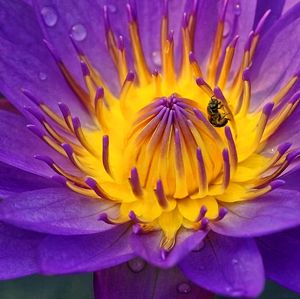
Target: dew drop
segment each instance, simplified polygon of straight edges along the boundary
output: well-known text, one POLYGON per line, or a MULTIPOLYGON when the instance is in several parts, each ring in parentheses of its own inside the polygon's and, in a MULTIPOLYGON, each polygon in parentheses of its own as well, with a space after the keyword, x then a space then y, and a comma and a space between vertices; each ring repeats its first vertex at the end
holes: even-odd
POLYGON ((42 72, 41 71, 38 75, 40 80, 43 81, 45 81, 47 78, 48 77, 46 73, 42 72))
POLYGON ((244 295, 244 291, 241 289, 232 289, 230 293, 231 293, 231 296, 236 297, 240 297, 244 295))
POLYGON ((190 284, 186 282, 182 282, 184 283, 181 283, 177 285, 177 289, 178 293, 183 294, 189 294, 191 292, 191 288, 192 289, 190 284))
POLYGON ((55 26, 58 20, 58 16, 56 10, 54 8, 47 6, 46 6, 41 9, 41 14, 44 22, 48 27, 52 27, 55 26))
POLYGON ((191 251, 196 252, 201 251, 205 246, 205 242, 203 241, 202 241, 191 251))
POLYGON ((87 34, 87 30, 85 26, 79 23, 72 26, 71 31, 70 33, 72 38, 77 41, 82 41, 86 38, 87 34))
POLYGON ((228 36, 230 32, 231 27, 229 22, 227 21, 224 22, 224 27, 223 36, 224 38, 228 36))
POLYGON ((128 265, 128 266, 132 272, 137 273, 141 272, 145 267, 146 266, 146 262, 140 258, 136 258, 131 260, 127 263, 128 265))
POLYGON ((111 4, 107 5, 107 7, 110 13, 116 13, 117 11, 117 7, 114 5, 111 4))
POLYGON ((160 51, 155 51, 153 52, 152 53, 152 59, 155 65, 157 66, 161 66, 161 64, 162 64, 160 51))
POLYGON ((232 259, 232 263, 233 265, 237 265, 238 264, 238 260, 236 259, 232 259))
POLYGON ((235 0, 234 8, 234 12, 236 15, 240 15, 241 13, 241 5, 239 0, 237 0, 236 2, 235 0))

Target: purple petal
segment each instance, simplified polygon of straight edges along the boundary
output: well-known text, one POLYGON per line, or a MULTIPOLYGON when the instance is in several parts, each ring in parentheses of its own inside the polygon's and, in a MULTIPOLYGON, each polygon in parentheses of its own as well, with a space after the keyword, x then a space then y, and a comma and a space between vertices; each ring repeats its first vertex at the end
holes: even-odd
POLYGON ((262 18, 266 11, 271 10, 271 12, 264 24, 263 29, 262 27, 261 35, 268 31, 268 30, 281 16, 285 2, 285 0, 279 0, 275 1, 271 0, 265 0, 263 1, 257 1, 257 4, 255 17, 254 28, 257 26, 261 18, 262 18))
POLYGON ((36 262, 36 255, 38 246, 44 237, 44 235, 24 230, 8 225, 4 224, 0 222, 0 280, 8 279, 12 279, 17 277, 29 275, 38 272, 38 266, 36 262))
POLYGON ((300 224, 299 209, 300 211, 300 193, 294 190, 277 189, 262 197, 252 200, 230 204, 223 204, 228 209, 228 213, 223 220, 211 224, 212 230, 220 234, 224 235, 242 237, 255 236, 259 236, 275 232, 294 227, 300 224))
POLYGON ((257 243, 259 247, 260 251, 262 255, 267 277, 277 282, 285 287, 290 289, 296 292, 300 292, 300 269, 299 265, 300 257, 300 228, 295 228, 297 229, 290 230, 280 233, 258 238, 257 243))
MULTIPOLYGON (((103 14, 103 4, 110 1, 92 1, 94 0, 80 1, 68 0, 64 1, 42 0, 37 0, 34 4, 37 17, 47 40, 53 45, 57 53, 77 80, 82 83, 82 79, 80 65, 78 57, 70 39, 70 35, 75 43, 90 60, 95 67, 102 72, 101 74, 105 80, 116 93, 118 86, 118 77, 105 43, 105 30, 103 14), (45 12, 48 8, 57 16, 57 21, 54 26, 49 26, 45 12)), ((115 12, 111 17, 119 22, 120 20, 120 10, 111 3, 109 7, 115 12)), ((125 0, 123 3, 123 18, 126 17, 125 0)), ((122 23, 123 28, 127 29, 124 23, 122 23)))
POLYGON ((145 263, 142 259, 136 258, 124 264, 111 268, 99 271, 94 274, 94 287, 95 299, 127 299, 131 298, 156 299, 193 299, 197 298, 206 299, 213 299, 214 294, 202 289, 186 279, 178 268, 173 268, 166 270, 159 269, 145 263))
POLYGON ((299 48, 300 38, 299 30, 300 26, 300 3, 298 3, 277 22, 261 39, 258 45, 251 70, 251 77, 253 81, 253 92, 254 106, 262 102, 271 98, 278 92, 281 87, 288 82, 288 80, 298 72, 300 68, 299 48))
POLYGON ((206 236, 207 232, 201 231, 194 232, 192 231, 182 230, 177 235, 175 247, 168 253, 163 252, 160 247, 160 243, 163 236, 161 232, 155 232, 144 234, 132 234, 131 241, 132 247, 135 253, 140 256, 146 260, 150 263, 161 268, 167 268, 172 267, 175 265, 192 250, 199 245, 206 236))
POLYGON ((96 234, 77 236, 56 236, 50 235, 44 240, 40 246, 39 259, 41 270, 44 274, 59 274, 85 272, 91 272, 121 264, 134 257, 134 255, 128 241, 129 233, 129 229, 128 225, 119 225, 108 231, 96 234))
POLYGON ((193 282, 217 294, 234 297, 257 297, 263 289, 264 285, 264 270, 262 260, 259 252, 253 239, 233 238, 226 237, 210 233, 205 241, 205 245, 200 251, 191 253, 181 262, 180 267, 185 275, 193 282))
POLYGON ((10 196, 14 194, 33 190, 46 188, 53 187, 57 187, 57 185, 54 181, 47 179, 41 177, 21 170, 10 166, 0 162, 0 194, 1 198, 10 196))
POLYGON ((283 9, 283 13, 285 13, 294 6, 298 3, 300 2, 297 0, 285 0, 284 8, 283 9))
POLYGON ((88 234, 100 232, 111 229, 112 226, 98 220, 100 214, 104 212, 113 211, 114 207, 112 203, 90 198, 71 191, 66 188, 63 187, 59 188, 51 188, 32 191, 21 193, 3 200, 0 206, 0 219, 4 222, 16 225, 20 227, 40 232, 45 232, 53 234, 73 235, 76 234, 88 234))
POLYGON ((0 34, 0 85, 1 93, 19 109, 22 110, 24 105, 32 104, 21 91, 21 87, 31 91, 37 98, 42 100, 58 112, 57 102, 60 101, 66 102, 74 113, 87 121, 90 119, 76 97, 71 91, 61 74, 49 51, 43 42, 43 36, 36 18, 32 7, 20 0, 14 1, 1 1, 0 8, 2 15, 0 22, 1 31, 0 34))
POLYGON ((35 159, 34 160, 34 155, 41 153, 47 153, 54 157, 58 158, 59 155, 30 132, 26 127, 26 122, 24 118, 14 113, 10 113, 5 111, 0 111, 0 132, 1 136, 0 141, 0 161, 26 171, 43 176, 51 176, 55 173, 44 163, 35 159))

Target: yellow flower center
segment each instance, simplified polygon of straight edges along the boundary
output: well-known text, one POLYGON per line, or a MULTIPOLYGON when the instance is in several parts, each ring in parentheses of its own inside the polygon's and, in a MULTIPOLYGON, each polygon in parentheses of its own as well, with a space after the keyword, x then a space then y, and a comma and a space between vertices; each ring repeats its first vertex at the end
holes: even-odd
MULTIPOLYGON (((45 161, 58 173, 65 178, 66 185, 76 192, 105 201, 113 201, 118 208, 118 215, 99 215, 102 220, 112 223, 133 222, 138 231, 163 230, 162 248, 169 251, 174 244, 177 232, 181 227, 194 230, 205 229, 209 221, 218 221, 227 214, 221 202, 234 202, 254 199, 279 186, 280 181, 274 181, 296 156, 287 142, 273 151, 264 151, 267 140, 293 111, 299 102, 299 98, 294 97, 282 105, 283 99, 299 78, 295 75, 279 92, 271 102, 266 104, 260 109, 250 112, 251 86, 247 68, 251 63, 259 38, 259 29, 253 32, 245 49, 241 64, 232 78, 229 77, 237 41, 236 36, 227 47, 223 58, 221 54, 224 25, 224 16, 220 18, 206 73, 202 71, 192 52, 194 47, 193 35, 196 15, 194 11, 184 19, 182 30, 183 47, 181 71, 176 75, 174 63, 174 44, 172 33, 168 33, 168 16, 163 16, 161 26, 161 71, 150 72, 146 64, 139 36, 137 23, 131 7, 127 5, 129 13, 129 28, 136 72, 128 71, 125 50, 122 37, 116 38, 109 25, 107 10, 105 15, 107 28, 106 34, 108 49, 117 69, 122 87, 118 98, 111 92, 85 55, 75 45, 80 59, 86 86, 86 91, 78 85, 61 61, 56 61, 67 81, 85 105, 95 122, 94 129, 82 127, 78 118, 72 116, 66 105, 60 104, 63 118, 54 112, 42 102, 37 103, 51 121, 41 120, 48 133, 41 138, 72 162, 85 176, 78 176, 68 173, 53 161, 45 161), (61 130, 51 125, 54 120, 61 130)), ((24 93, 33 98, 29 92, 24 93)))

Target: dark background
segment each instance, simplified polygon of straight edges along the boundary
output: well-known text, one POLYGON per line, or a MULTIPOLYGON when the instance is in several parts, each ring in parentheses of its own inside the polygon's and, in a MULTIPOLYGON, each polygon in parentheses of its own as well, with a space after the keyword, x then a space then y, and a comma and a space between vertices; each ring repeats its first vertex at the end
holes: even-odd
MULTIPOLYGON (((10 281, 4 281, 0 282, 0 299, 93 299, 92 290, 92 274, 87 274, 83 275, 63 276, 44 277, 42 276, 32 276, 10 281)), ((259 299, 299 299, 300 295, 295 294, 273 283, 269 282, 266 287, 265 291, 259 299)), ((226 299, 222 297, 218 297, 215 299, 226 299)), ((173 298, 165 298, 169 299, 173 298)))

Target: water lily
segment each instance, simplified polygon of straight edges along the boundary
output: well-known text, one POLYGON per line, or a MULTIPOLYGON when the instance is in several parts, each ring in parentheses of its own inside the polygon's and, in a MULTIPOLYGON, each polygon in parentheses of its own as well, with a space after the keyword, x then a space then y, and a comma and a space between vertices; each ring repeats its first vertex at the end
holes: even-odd
POLYGON ((152 1, 101 0, 97 1, 1 0, 0 5, 0 91, 15 108, 4 106, 0 111, 0 196, 1 243, 0 278, 7 279, 38 273, 47 275, 88 272, 95 272, 94 281, 95 298, 212 298, 214 293, 232 297, 257 297, 263 290, 266 277, 300 293, 299 261, 300 257, 299 129, 299 82, 300 4, 293 5, 292 1, 195 0, 191 1, 160 0, 152 1))

